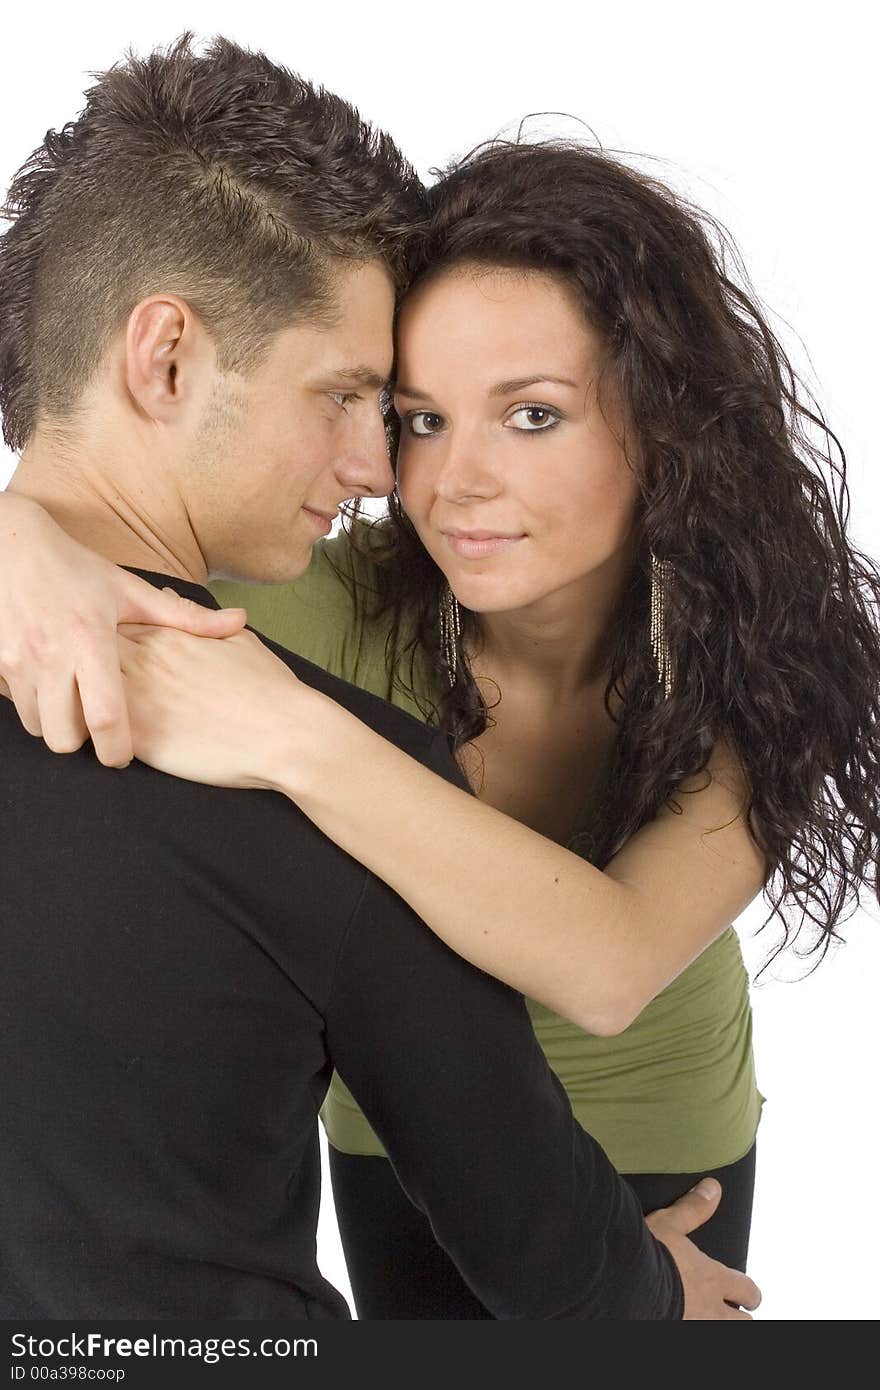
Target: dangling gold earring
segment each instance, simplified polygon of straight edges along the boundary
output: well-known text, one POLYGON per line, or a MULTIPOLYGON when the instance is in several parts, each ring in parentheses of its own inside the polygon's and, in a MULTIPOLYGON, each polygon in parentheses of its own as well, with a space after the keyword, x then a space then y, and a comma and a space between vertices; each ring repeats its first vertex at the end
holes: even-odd
POLYGON ((674 672, 666 635, 666 612, 668 597, 674 574, 671 562, 658 560, 651 552, 651 576, 650 640, 660 683, 663 687, 665 698, 671 694, 674 672))
POLYGON ((458 644, 461 633, 461 621, 459 604, 449 586, 445 585, 440 597, 439 608, 439 617, 441 650, 447 670, 450 686, 455 686, 458 661, 458 644))

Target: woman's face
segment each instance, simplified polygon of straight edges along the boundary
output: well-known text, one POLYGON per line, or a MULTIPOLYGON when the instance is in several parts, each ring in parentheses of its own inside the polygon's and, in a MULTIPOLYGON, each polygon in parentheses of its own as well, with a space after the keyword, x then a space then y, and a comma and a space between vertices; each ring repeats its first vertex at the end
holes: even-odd
POLYGON ((639 486, 619 443, 622 431, 607 383, 602 393, 604 415, 596 395, 600 343, 562 279, 550 273, 467 266, 444 271, 413 291, 403 306, 399 323, 396 408, 402 420, 397 480, 401 501, 424 545, 444 574, 459 601, 474 612, 520 611, 564 590, 589 601, 600 569, 608 580, 618 568, 621 580, 630 566, 630 533, 639 486))

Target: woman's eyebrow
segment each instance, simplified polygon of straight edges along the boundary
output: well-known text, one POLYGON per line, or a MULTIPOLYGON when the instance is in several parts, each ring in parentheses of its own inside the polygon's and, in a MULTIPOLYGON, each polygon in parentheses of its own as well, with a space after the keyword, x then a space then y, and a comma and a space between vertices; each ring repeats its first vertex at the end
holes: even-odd
POLYGON ((394 394, 405 397, 409 399, 416 399, 423 400, 429 403, 434 403, 428 392, 421 391, 412 387, 395 382, 390 386, 394 394))
POLYGON ((503 396, 516 393, 534 385, 547 382, 577 388, 578 383, 566 378, 560 377, 550 373, 541 373, 525 377, 507 380, 498 383, 491 387, 488 394, 492 397, 503 396))
MULTIPOLYGON (((489 389, 488 395, 493 398, 514 394, 534 385, 544 383, 553 383, 577 389, 578 383, 567 378, 560 377, 550 373, 541 373, 533 375, 498 382, 489 389)), ((403 384, 395 384, 394 394, 407 398, 421 400, 427 403, 433 403, 429 393, 403 384)))

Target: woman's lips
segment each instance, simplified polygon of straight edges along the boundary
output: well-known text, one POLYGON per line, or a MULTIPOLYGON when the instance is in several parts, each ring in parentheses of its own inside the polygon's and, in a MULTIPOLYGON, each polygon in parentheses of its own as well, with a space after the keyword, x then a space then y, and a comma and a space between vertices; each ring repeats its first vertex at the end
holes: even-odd
POLYGON ((446 543, 455 554, 463 558, 480 559, 507 551, 524 539, 524 535, 509 535, 479 531, 471 532, 449 531, 443 533, 446 543))

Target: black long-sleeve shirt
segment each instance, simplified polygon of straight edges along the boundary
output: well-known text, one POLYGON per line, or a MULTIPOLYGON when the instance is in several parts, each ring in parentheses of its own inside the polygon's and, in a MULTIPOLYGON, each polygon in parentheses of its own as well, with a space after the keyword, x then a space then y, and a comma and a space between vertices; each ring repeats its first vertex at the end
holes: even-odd
MULTIPOLYGON (((100 766, 90 746, 60 758, 22 730, 12 705, 0 699, 0 903, 3 969, 0 973, 0 1318, 345 1318, 345 1299, 319 1274, 314 1251, 321 1179, 316 1116, 335 1064, 385 1144, 401 1182, 482 1302, 500 1318, 680 1318, 683 1292, 673 1260, 645 1227, 635 1195, 573 1118, 568 1101, 535 1040, 521 996, 456 957, 395 895, 276 793, 223 790, 179 781, 134 762, 124 773, 100 766)), ((268 642, 296 673, 448 780, 462 782, 443 735, 268 642)), ((214 601, 199 585, 143 574, 207 605, 214 601)))

